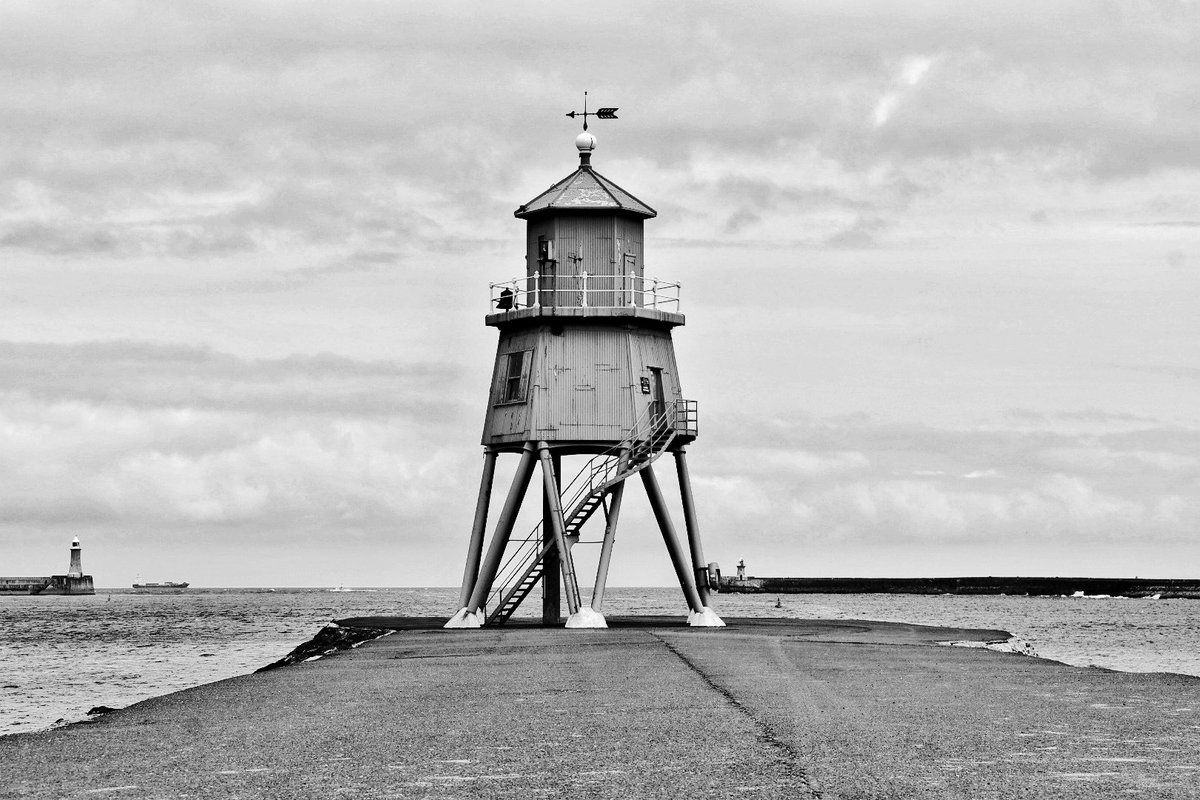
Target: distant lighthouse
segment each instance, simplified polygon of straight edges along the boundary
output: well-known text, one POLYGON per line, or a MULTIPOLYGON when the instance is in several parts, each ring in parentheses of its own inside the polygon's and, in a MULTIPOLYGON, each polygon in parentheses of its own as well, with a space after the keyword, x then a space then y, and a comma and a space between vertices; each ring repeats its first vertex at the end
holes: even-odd
POLYGON ((66 576, 69 578, 83 578, 83 573, 81 559, 81 546, 78 537, 73 538, 70 550, 70 566, 66 576))
MULTIPOLYGON (((697 407, 682 393, 671 333, 685 322, 679 307, 679 285, 646 275, 643 247, 643 222, 657 215, 653 209, 594 170, 590 160, 597 143, 586 127, 576 140, 579 168, 514 212, 527 224, 523 275, 492 285, 491 309, 485 321, 500 333, 484 424, 484 465, 458 611, 446 627, 474 627, 503 624, 539 581, 543 585, 542 623, 558 623, 560 590, 568 604, 566 627, 606 627, 601 610, 623 493, 629 477, 642 482, 688 608, 688 625, 719 626, 724 624, 709 606, 709 584, 684 450, 697 437, 697 407), (500 453, 521 457, 488 548, 484 544, 495 464, 500 453), (685 521, 686 544, 680 541, 653 465, 662 455, 674 459, 685 521), (535 470, 541 465, 542 522, 531 531, 514 533, 514 523, 535 470), (592 599, 581 598, 572 549, 586 543, 600 546, 592 599), (594 515, 603 528, 603 538, 581 541, 581 527, 594 515), (564 456, 590 458, 573 478, 561 468, 564 456)), ((615 120, 614 108, 587 113, 583 115, 615 120)))

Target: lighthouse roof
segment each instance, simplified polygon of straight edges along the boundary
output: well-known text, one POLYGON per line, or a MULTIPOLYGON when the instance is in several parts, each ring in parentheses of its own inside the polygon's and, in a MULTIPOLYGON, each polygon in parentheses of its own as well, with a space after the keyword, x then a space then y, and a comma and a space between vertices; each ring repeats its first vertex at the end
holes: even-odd
POLYGON ((621 212, 645 218, 655 217, 657 212, 625 190, 592 169, 590 164, 584 163, 575 171, 556 183, 514 212, 516 217, 525 219, 548 212, 561 211, 582 211, 621 212))

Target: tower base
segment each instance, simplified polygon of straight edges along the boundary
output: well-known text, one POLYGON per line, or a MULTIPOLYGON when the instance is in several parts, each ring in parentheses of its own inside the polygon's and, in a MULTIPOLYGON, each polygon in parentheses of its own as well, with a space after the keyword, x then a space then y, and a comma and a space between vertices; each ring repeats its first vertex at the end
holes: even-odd
POLYGON ((484 621, 484 615, 480 612, 472 612, 464 607, 451 618, 443 627, 448 629, 453 628, 479 628, 483 627, 484 621))
POLYGON ((687 624, 692 627, 726 627, 723 621, 709 606, 704 606, 701 611, 691 611, 688 616, 687 624))
POLYGON ((594 610, 588 606, 581 606, 579 610, 569 616, 566 622, 566 628, 608 628, 606 620, 603 614, 594 610))

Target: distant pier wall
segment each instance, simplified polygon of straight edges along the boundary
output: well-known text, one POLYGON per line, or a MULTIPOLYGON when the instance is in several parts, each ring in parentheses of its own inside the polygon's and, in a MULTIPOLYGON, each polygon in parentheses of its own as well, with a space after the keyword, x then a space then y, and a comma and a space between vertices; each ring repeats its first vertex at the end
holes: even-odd
POLYGON ((1183 598, 1200 599, 1200 580, 1121 578, 1023 577, 986 577, 925 578, 771 578, 748 577, 740 580, 734 577, 720 579, 720 591, 734 593, 796 594, 804 593, 857 593, 1015 595, 1053 596, 1081 593, 1091 596, 1183 598))
POLYGON ((0 577, 0 595, 95 595, 93 577, 89 575, 76 576, 58 575, 56 576, 22 577, 0 577))
POLYGON ((0 577, 0 595, 8 595, 19 594, 23 595, 38 594, 50 584, 50 577, 0 577))

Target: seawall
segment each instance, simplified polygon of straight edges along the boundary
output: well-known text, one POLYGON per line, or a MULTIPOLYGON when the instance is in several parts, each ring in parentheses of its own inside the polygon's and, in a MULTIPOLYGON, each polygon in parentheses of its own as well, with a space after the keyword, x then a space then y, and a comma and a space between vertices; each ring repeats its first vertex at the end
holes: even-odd
POLYGON ((325 657, 178 692, 57 730, 0 738, 0 766, 7 777, 1 793, 26 798, 144 797, 252 798, 568 796, 614 798, 1127 798, 1133 793, 1165 800, 1193 797, 1200 756, 1192 734, 1200 721, 1200 678, 1118 673, 938 642, 1003 642, 1007 633, 859 621, 729 619, 727 629, 689 629, 676 618, 614 618, 608 630, 571 631, 530 625, 478 630, 443 631, 435 622, 371 618, 341 621, 340 627, 398 631, 325 657))
POLYGON ((89 575, 77 576, 57 575, 42 577, 0 577, 0 594, 44 595, 95 595, 93 577, 89 575))
POLYGON ((805 593, 992 594, 1058 596, 1078 593, 1127 597, 1200 598, 1200 581, 1169 579, 1051 577, 987 577, 918 578, 827 578, 749 577, 742 580, 723 576, 720 582, 721 592, 786 594, 805 593))
POLYGON ((0 595, 26 595, 40 593, 50 582, 50 577, 0 577, 0 595))

